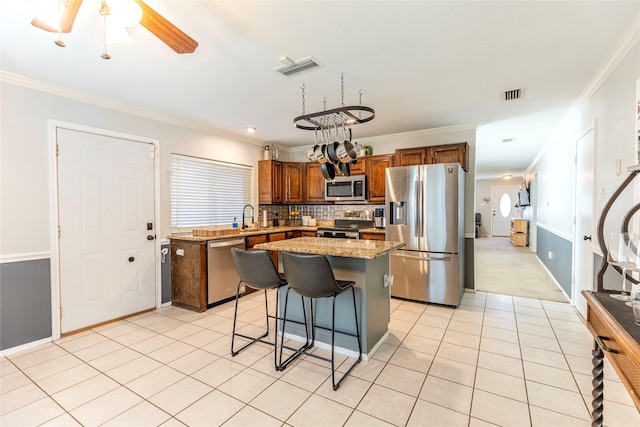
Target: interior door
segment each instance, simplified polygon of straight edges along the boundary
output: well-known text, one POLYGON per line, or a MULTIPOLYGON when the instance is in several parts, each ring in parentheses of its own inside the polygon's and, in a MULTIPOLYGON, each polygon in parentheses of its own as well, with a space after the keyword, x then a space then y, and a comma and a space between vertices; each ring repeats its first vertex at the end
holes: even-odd
POLYGON ((155 307, 155 280, 154 171, 153 148, 151 144, 66 129, 57 129, 58 167, 60 275, 61 332, 66 333, 147 309, 155 307))
POLYGON ((594 131, 592 129, 576 142, 576 154, 575 185, 576 189, 575 208, 574 249, 573 271, 572 304, 578 309, 582 316, 586 319, 586 301, 581 294, 581 290, 593 290, 593 253, 592 246, 597 244, 597 238, 594 228, 594 195, 593 180, 594 158, 594 131))
POLYGON ((518 200, 518 186, 493 186, 491 190, 492 218, 492 229, 491 236, 508 237, 510 234, 510 218, 518 216, 517 208, 514 207, 518 200))

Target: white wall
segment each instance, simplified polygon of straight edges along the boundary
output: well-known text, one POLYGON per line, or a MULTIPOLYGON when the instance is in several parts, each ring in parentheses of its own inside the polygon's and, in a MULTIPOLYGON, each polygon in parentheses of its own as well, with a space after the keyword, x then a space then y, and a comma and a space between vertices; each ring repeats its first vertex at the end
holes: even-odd
MULTIPOLYGON (((176 153, 247 165, 256 166, 263 152, 259 144, 217 135, 134 115, 9 83, 3 82, 1 86, 1 105, 0 120, 2 124, 0 154, 0 257, 7 257, 49 253, 49 217, 52 208, 49 204, 50 172, 50 159, 47 122, 51 119, 157 139, 160 141, 160 166, 161 214, 158 238, 165 238, 170 232, 170 189, 168 172, 171 153, 176 153)), ((254 170, 255 200, 253 204, 257 205, 257 170, 254 170)))
MULTIPOLYGON (((597 223, 603 208, 613 193, 628 175, 627 168, 636 163, 637 114, 636 93, 636 83, 640 76, 640 25, 637 20, 626 39, 612 57, 611 63, 603 65, 604 73, 594 79, 595 86, 585 91, 585 95, 572 114, 549 142, 545 153, 526 175, 529 180, 537 173, 537 220, 539 224, 557 235, 573 241, 574 189, 574 170, 575 142, 595 124, 595 140, 594 201, 595 211, 592 224, 592 235, 596 237, 597 223), (615 165, 618 158, 622 164, 622 174, 616 175, 615 165)), ((628 189, 610 211, 604 233, 605 239, 615 229, 619 229, 622 217, 633 205, 633 189, 628 189)), ((600 252, 594 237, 591 248, 596 253, 600 252)))

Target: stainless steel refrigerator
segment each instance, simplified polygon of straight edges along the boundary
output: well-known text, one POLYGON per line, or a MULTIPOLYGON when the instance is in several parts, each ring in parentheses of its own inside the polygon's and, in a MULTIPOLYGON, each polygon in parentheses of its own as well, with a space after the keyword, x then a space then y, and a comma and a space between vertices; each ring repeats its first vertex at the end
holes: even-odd
POLYGON ((391 292, 392 296, 413 300, 454 306, 458 306, 464 290, 464 201, 465 173, 458 163, 427 165, 386 168, 386 193, 385 204, 387 211, 386 240, 404 242, 405 246, 391 253, 390 262, 390 271, 394 278, 391 292))

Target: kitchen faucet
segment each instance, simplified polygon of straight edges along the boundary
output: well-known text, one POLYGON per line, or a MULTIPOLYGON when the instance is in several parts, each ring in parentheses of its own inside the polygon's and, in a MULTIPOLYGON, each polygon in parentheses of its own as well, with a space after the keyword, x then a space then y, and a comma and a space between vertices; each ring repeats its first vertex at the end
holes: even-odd
POLYGON ((254 209, 252 205, 248 204, 243 207, 242 224, 242 229, 245 229, 249 227, 245 224, 245 212, 247 207, 250 207, 252 212, 251 217, 251 224, 253 224, 254 220, 254 209))

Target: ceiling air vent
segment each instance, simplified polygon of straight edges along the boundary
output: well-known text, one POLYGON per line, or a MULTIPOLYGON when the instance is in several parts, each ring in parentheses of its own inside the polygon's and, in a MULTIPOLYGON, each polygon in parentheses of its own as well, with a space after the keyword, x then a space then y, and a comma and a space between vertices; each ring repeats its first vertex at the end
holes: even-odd
POLYGON ((287 58, 286 57, 287 61, 280 61, 286 64, 273 70, 280 73, 285 76, 289 76, 307 70, 322 66, 312 57, 306 57, 294 62, 287 58))
POLYGON ((504 95, 504 99, 507 101, 515 100, 520 98, 521 94, 521 89, 513 89, 515 90, 511 90, 505 91, 504 95))

